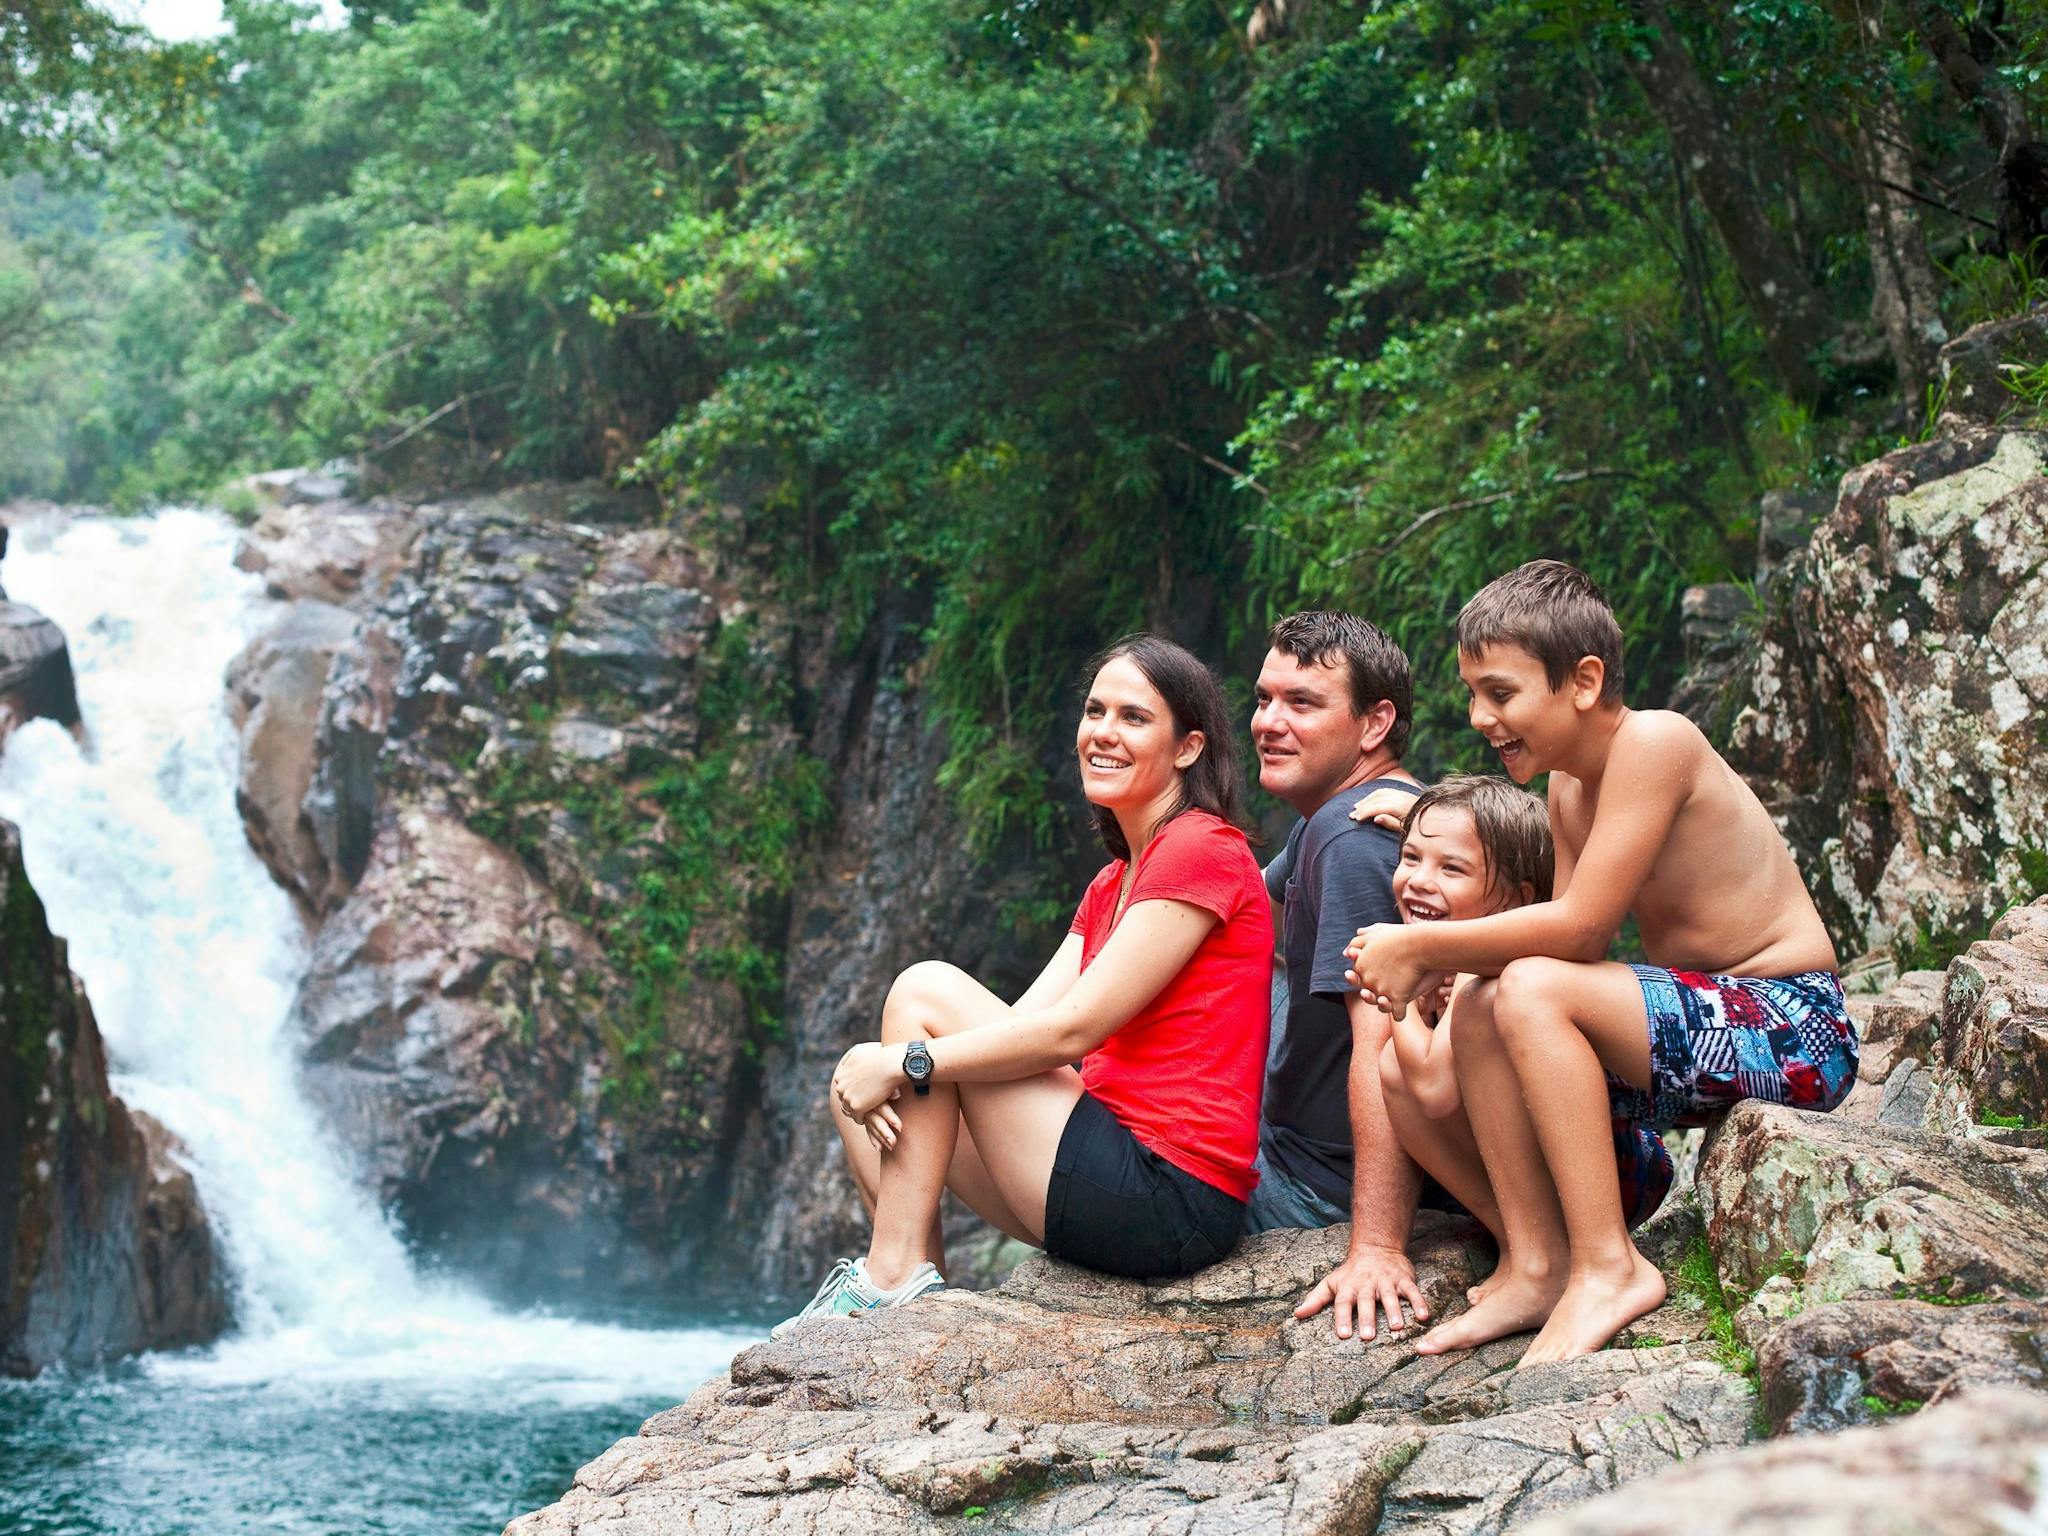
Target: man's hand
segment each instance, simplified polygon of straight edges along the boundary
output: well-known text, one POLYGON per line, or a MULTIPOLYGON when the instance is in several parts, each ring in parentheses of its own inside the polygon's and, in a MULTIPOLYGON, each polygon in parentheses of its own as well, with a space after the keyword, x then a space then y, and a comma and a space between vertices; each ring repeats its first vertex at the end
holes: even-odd
POLYGON ((1390 1332, 1401 1333, 1409 1321, 1426 1322, 1431 1313, 1407 1253, 1397 1248, 1367 1246, 1354 1248, 1340 1265, 1323 1279, 1295 1310, 1296 1319, 1306 1319, 1333 1305, 1337 1337, 1350 1338, 1355 1314, 1360 1338, 1370 1341, 1376 1337, 1377 1313, 1384 1312, 1390 1332))
POLYGON ((1442 982, 1443 973, 1429 971, 1409 956, 1408 929, 1403 923, 1381 924, 1359 929, 1345 952, 1352 964, 1345 978, 1367 1001, 1396 1016, 1412 999, 1442 982))

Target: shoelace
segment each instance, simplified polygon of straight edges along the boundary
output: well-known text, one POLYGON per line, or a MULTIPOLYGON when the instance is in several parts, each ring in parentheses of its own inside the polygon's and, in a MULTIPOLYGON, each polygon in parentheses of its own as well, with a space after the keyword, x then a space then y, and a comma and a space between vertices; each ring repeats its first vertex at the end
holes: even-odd
POLYGON ((810 1301, 797 1316, 799 1321, 812 1317, 840 1289, 851 1276, 856 1262, 851 1258, 840 1258, 834 1264, 810 1301))

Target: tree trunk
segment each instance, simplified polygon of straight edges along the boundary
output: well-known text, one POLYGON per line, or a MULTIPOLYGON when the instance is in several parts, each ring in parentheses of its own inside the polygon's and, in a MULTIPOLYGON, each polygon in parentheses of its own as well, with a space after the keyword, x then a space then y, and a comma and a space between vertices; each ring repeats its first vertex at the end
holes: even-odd
POLYGON ((1730 256, 1750 309, 1758 319, 1772 365, 1795 395, 1810 400, 1819 394, 1813 355, 1828 334, 1826 306, 1790 246, 1771 223, 1740 147, 1723 121, 1662 0, 1635 0, 1634 10, 1643 27, 1647 56, 1624 50, 1627 66, 1662 122, 1730 256))
POLYGON ((1949 336, 1939 315, 1937 284, 1915 202, 1909 192, 1914 168, 1905 124, 1894 93, 1886 86, 1871 100, 1866 118, 1850 127, 1851 141, 1863 185, 1865 223, 1873 276, 1872 314, 1885 334, 1909 413, 1927 398, 1927 388, 1935 376, 1937 353, 1949 336))
POLYGON ((1911 11, 1915 27, 1953 93, 1973 115, 1998 161, 1998 227, 2007 251, 2036 260, 2033 243, 2048 237, 2048 146, 2034 137, 2023 101, 1990 63, 1997 41, 1987 33, 1973 43, 1940 0, 1913 0, 1911 11))

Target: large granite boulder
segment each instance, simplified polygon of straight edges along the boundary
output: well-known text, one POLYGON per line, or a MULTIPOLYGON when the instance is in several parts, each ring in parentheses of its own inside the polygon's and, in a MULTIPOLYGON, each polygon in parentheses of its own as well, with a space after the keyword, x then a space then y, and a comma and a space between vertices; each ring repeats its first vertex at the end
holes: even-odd
POLYGON ((23 869, 17 829, 0 821, 0 1077, 0 1373, 29 1375, 51 1365, 86 1365, 152 1348, 206 1342, 228 1322, 225 1292, 217 1251, 173 1138, 148 1117, 131 1113, 109 1090, 104 1050, 90 1007, 23 869))
POLYGON ((1527 1536, 1697 1536, 1728 1532, 1798 1532, 1802 1536, 2005 1536, 2040 1528, 2044 1463, 2048 1463, 2048 1395, 2012 1389, 1965 1393, 1951 1403, 1882 1427, 1854 1429, 1838 1435, 1793 1438, 1701 1459, 1523 1528, 1527 1536))
POLYGON ((308 916, 324 916, 362 867, 346 878, 335 862, 336 838, 319 836, 319 806, 307 806, 317 767, 316 742, 328 678, 336 654, 354 637, 358 622, 347 610, 314 599, 295 601, 230 664, 226 679, 230 712, 240 740, 240 765, 237 801, 252 848, 308 916))
POLYGON ((1699 707, 1700 718, 1731 717, 1724 736, 1729 758, 1757 788, 1786 831, 1833 932, 1848 953, 1887 946, 1942 962, 2015 896, 2032 897, 2048 868, 2048 656, 2040 638, 2048 629, 2048 435, 1953 418, 1935 439, 1899 449, 1851 472, 1806 548, 1779 572, 1725 709, 1699 707))
POLYGON ((2002 917, 1985 940, 1974 944, 1949 967, 1942 1018, 1946 1063, 1966 1087, 1977 1120, 1995 1117, 2007 1126, 2048 1126, 2048 895, 2002 917))
MULTIPOLYGON (((1253 1237, 1230 1259, 1188 1280, 1147 1284, 1090 1275, 1046 1259, 1032 1260, 994 1294, 947 1293, 879 1318, 824 1321, 740 1354, 728 1372, 585 1468, 561 1503, 511 1524, 507 1536, 783 1530, 817 1536, 878 1530, 941 1530, 964 1518, 987 1530, 1212 1533, 1493 1532, 1749 1438, 1754 1404, 1748 1385, 1689 1343, 1615 1351, 1563 1365, 1512 1372, 1522 1340, 1442 1359, 1418 1356, 1409 1342, 1338 1341, 1327 1318, 1295 1322, 1292 1304, 1344 1251, 1348 1229, 1253 1237)), ((1435 1306, 1455 1315, 1475 1269, 1477 1228, 1426 1212, 1415 1231, 1417 1267, 1435 1306)))
POLYGON ((1911 1294, 1950 1302, 1997 1294, 2034 1295, 2048 1276, 2048 1232, 2039 1219, 2048 1206, 2048 1153, 1977 1138, 1946 1137, 1747 1100, 1729 1113, 1703 1153, 1698 1185, 1710 1244, 1724 1286, 1748 1296, 1774 1277, 1786 1279, 1810 1303, 1861 1294, 1911 1294))

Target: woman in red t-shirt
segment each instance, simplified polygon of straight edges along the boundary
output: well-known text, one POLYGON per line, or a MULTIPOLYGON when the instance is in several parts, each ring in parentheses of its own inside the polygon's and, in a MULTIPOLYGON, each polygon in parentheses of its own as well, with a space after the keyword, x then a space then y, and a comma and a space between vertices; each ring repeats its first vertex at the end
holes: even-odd
POLYGON ((943 1285, 937 1209, 947 1187, 1003 1232, 1089 1268, 1136 1276, 1186 1273, 1217 1261, 1236 1244, 1251 1187, 1268 1025, 1272 930, 1267 893, 1246 840, 1232 724, 1217 680, 1196 657, 1165 639, 1142 634, 1115 644, 1096 662, 1075 740, 1081 780, 1112 862, 1088 885, 1067 938, 1016 1005, 1007 1005, 955 966, 927 961, 897 978, 883 1010, 881 1041, 849 1050, 833 1077, 831 1105, 875 1230, 866 1256, 839 1262, 798 1320, 892 1307, 943 1285))

